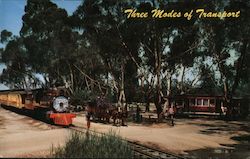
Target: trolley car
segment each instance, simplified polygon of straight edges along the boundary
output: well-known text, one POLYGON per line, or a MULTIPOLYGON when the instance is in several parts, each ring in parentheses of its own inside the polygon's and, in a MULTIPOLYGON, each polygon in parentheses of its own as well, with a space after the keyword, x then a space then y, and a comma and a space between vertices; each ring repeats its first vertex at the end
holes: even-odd
MULTIPOLYGON (((171 97, 167 97, 174 105, 176 109, 176 114, 182 115, 183 114, 194 114, 213 115, 226 115, 228 109, 226 106, 225 101, 223 96, 202 95, 178 95, 171 97)), ((238 116, 246 116, 248 113, 248 102, 247 98, 237 97, 232 98, 232 103, 234 114, 238 116)))

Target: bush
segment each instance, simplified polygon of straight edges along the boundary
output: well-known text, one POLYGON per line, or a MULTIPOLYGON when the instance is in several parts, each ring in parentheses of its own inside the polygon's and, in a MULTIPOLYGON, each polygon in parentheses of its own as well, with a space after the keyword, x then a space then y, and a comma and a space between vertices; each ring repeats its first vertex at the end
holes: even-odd
POLYGON ((84 133, 72 133, 68 140, 66 142, 65 146, 54 149, 52 148, 52 156, 56 158, 133 158, 133 152, 129 144, 120 137, 113 132, 111 131, 106 135, 100 135, 93 133, 88 133, 90 132, 84 133))
POLYGON ((82 90, 80 89, 76 89, 72 95, 71 94, 71 98, 70 100, 72 105, 76 105, 81 104, 81 105, 85 102, 93 99, 95 96, 92 92, 86 89, 82 90))

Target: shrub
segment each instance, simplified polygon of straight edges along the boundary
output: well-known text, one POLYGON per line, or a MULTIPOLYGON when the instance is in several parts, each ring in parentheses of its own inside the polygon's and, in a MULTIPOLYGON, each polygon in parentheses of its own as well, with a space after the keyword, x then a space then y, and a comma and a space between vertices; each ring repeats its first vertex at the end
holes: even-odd
POLYGON ((53 149, 52 147, 52 156, 56 158, 132 158, 133 156, 133 152, 129 144, 120 137, 113 132, 111 131, 106 135, 100 135, 93 133, 79 133, 75 132, 71 134, 71 135, 64 146, 53 149))

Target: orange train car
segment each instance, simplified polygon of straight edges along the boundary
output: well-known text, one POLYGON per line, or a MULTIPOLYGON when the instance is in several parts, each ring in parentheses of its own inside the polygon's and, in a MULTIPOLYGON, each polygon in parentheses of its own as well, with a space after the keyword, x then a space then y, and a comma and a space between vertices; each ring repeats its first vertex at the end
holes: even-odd
POLYGON ((43 89, 28 90, 30 91, 24 90, 12 90, 0 91, 0 104, 6 106, 14 108, 20 110, 24 110, 35 113, 36 114, 42 115, 43 117, 48 119, 57 125, 68 126, 72 124, 73 120, 76 116, 75 114, 69 112, 69 100, 64 94, 64 90, 61 88, 58 89, 56 88, 52 89, 45 90, 43 89))

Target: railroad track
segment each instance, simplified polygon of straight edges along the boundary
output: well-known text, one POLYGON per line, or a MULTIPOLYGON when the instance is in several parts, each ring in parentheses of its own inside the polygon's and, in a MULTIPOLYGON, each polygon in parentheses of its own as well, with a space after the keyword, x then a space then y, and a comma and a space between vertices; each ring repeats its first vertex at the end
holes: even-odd
MULTIPOLYGON (((126 140, 124 139, 125 141, 129 143, 132 148, 134 152, 134 158, 154 158, 171 159, 185 159, 187 158, 170 153, 159 150, 158 150, 154 148, 137 143, 132 141, 126 140)), ((68 128, 81 133, 86 133, 88 131, 94 133, 105 135, 107 134, 103 133, 102 133, 91 130, 87 130, 87 129, 83 127, 72 126, 68 128)))
POLYGON ((157 150, 153 148, 140 144, 129 141, 128 141, 131 146, 132 146, 135 153, 135 158, 154 158, 171 159, 184 159, 184 157, 178 156, 174 154, 168 153, 163 151, 157 150))

